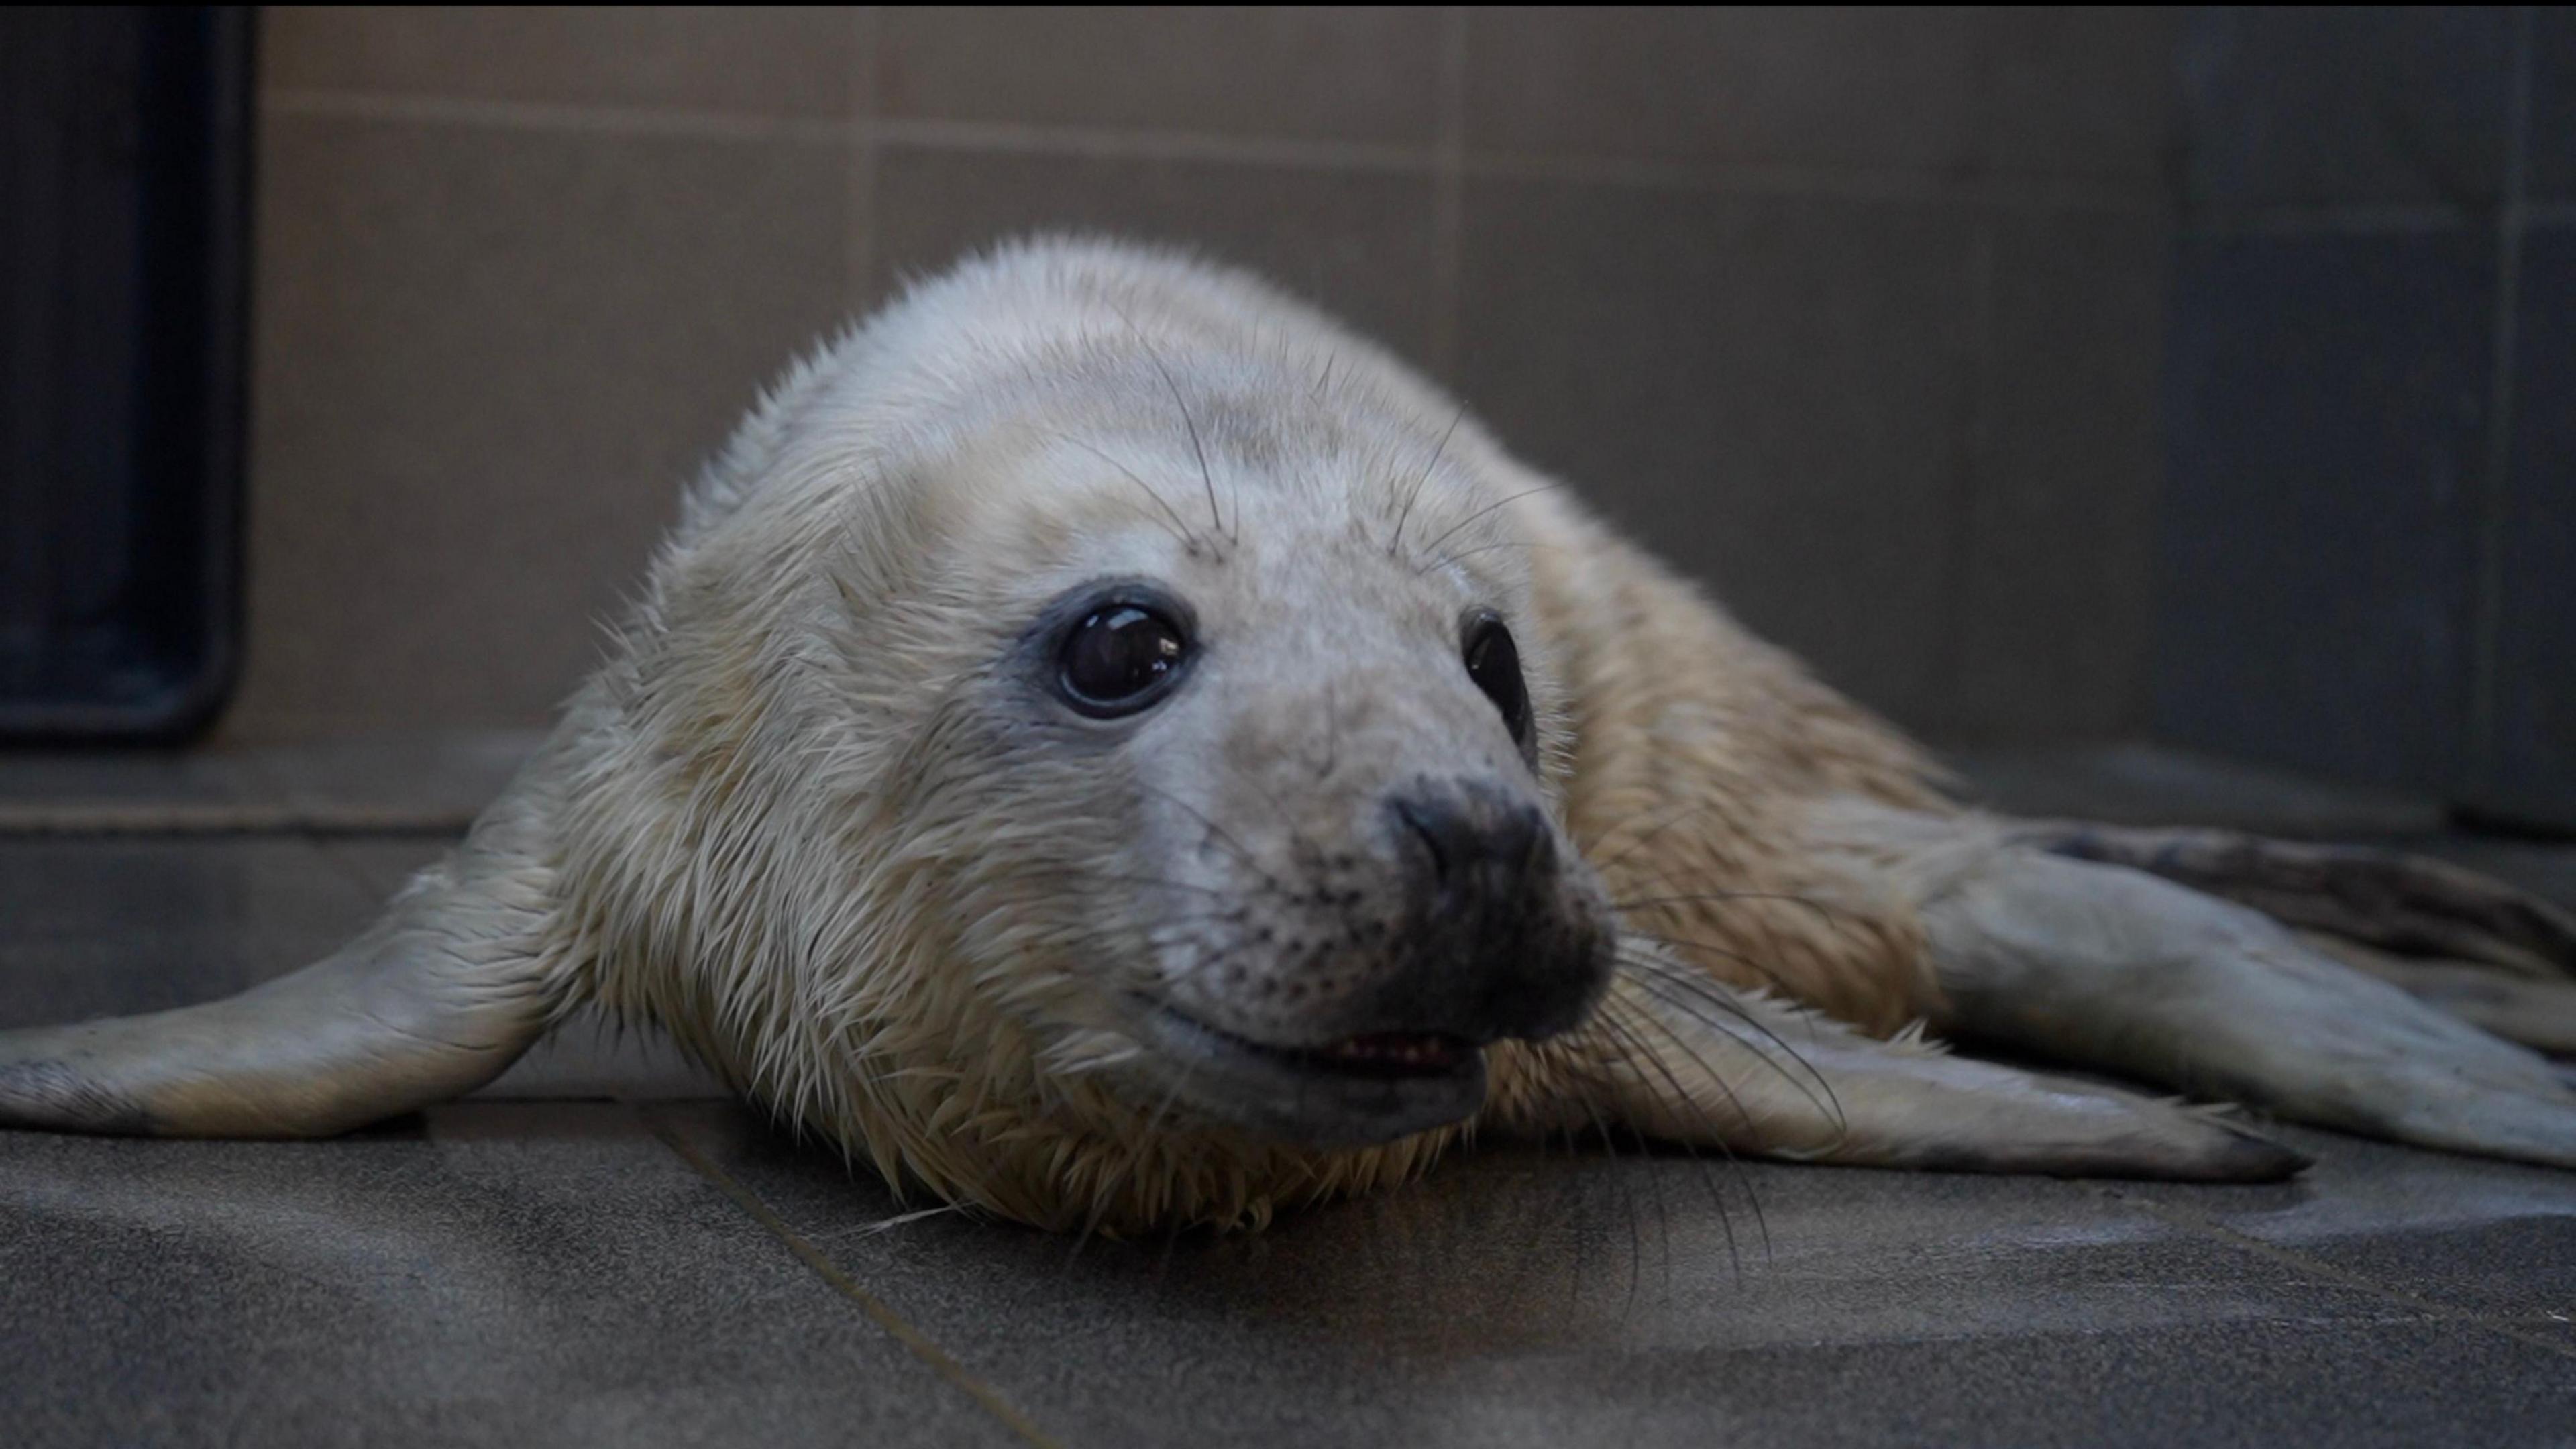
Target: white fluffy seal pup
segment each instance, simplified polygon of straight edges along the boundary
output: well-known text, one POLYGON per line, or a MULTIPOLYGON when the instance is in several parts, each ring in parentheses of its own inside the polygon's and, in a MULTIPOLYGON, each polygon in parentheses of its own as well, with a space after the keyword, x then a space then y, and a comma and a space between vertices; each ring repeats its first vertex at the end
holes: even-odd
POLYGON ((2473 980, 2484 1026, 2547 1048, 2576 1046, 2576 920, 2495 884, 2428 863, 2240 838, 2001 822, 1951 804, 1915 748, 1732 623, 1390 355, 1243 274, 1108 243, 1008 245, 928 282, 788 373, 697 483, 607 661, 470 837, 339 954, 237 997, 168 1013, 0 1035, 0 1123, 180 1135, 323 1135, 476 1089, 581 1002, 658 1025, 777 1114, 866 1156, 896 1185, 1045 1226, 1258 1225, 1280 1207, 1400 1181, 1473 1132, 1621 1131, 1772 1156, 1887 1165, 2222 1180, 2281 1177, 2303 1159, 2208 1110, 1946 1054, 1925 1028, 2347 1130, 2464 1151, 2576 1166, 2576 1100, 2548 1060, 2402 988, 2473 980))

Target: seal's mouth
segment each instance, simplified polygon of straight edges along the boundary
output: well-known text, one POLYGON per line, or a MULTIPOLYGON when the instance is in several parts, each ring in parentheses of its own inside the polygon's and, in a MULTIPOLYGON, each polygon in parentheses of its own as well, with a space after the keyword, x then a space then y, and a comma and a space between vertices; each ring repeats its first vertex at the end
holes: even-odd
POLYGON ((1173 1070, 1173 1091, 1206 1111, 1268 1135, 1311 1145, 1361 1145, 1380 1142, 1465 1119, 1482 1105, 1487 1081, 1482 1044, 1448 1033, 1396 1030, 1365 1033, 1318 1045, 1285 1046, 1254 1041, 1157 1002, 1148 1016, 1148 1033, 1173 1070))
POLYGON ((1460 1037, 1438 1033, 1379 1032, 1360 1035, 1316 1048, 1283 1048, 1263 1044, 1192 1021, 1195 1026, 1238 1050, 1263 1055, 1293 1070, 1391 1079, 1451 1075, 1479 1051, 1478 1045, 1460 1037))

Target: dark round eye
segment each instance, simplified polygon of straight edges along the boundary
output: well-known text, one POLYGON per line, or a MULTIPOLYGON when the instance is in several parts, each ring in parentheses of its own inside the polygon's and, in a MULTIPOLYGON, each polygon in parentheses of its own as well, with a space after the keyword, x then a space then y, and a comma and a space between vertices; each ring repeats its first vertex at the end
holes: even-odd
POLYGON ((1140 604, 1106 604, 1084 615, 1067 634, 1060 656, 1058 683, 1064 698, 1080 711, 1097 716, 1115 716, 1140 710, 1159 698, 1188 653, 1188 643, 1179 625, 1162 613, 1140 604))
POLYGON ((1528 743, 1531 721, 1529 698, 1517 648, 1510 631, 1499 618, 1484 613, 1471 620, 1466 631, 1464 658, 1471 679, 1497 707, 1516 742, 1528 743))

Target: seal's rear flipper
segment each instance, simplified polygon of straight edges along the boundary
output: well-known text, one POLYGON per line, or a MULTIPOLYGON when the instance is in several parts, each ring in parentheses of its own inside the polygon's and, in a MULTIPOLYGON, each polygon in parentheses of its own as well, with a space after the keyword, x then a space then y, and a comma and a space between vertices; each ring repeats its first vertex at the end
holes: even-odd
POLYGON ((1569 1099, 1546 1104, 1553 1118, 1539 1125, 1576 1134, 1613 1124, 1663 1141, 1794 1160, 1939 1170, 2223 1181, 2278 1181, 2308 1165, 2303 1154, 2247 1130, 2219 1112, 1953 1055, 1911 1033, 1888 1042, 1862 1036, 1800 1007, 1725 987, 1688 966, 1632 957, 1604 1004, 1572 1069, 1569 1099))
POLYGON ((2286 841, 2215 829, 2138 829, 2069 822, 2014 822, 2007 834, 2013 842, 2080 860, 2131 867, 2262 911, 2293 927, 2346 939, 2387 953, 2483 964, 2526 980, 2576 982, 2576 912, 2442 860, 2365 847, 2286 841))
POLYGON ((447 862, 422 874, 368 931, 333 956, 232 998, 151 1015, 0 1033, 0 1126, 175 1136, 288 1137, 331 1134, 466 1093, 492 1080, 543 1034, 553 1009, 539 937, 548 905, 543 868, 532 863, 535 819, 526 788, 514 788, 447 862))
MULTIPOLYGON (((1918 899, 1939 984, 1947 1000, 1944 1028, 2091 1067, 2118 1071, 2194 1094, 2256 1104, 2288 1118, 2408 1143, 2576 1168, 2576 1099, 2547 1060, 2321 953, 2264 914, 2133 869, 2013 845, 2007 832, 1979 849, 1957 852, 1918 899)), ((1881 833, 1921 839, 1944 826, 1916 818, 1881 833)), ((1951 822, 1946 829, 1963 836, 1978 827, 1951 822)))

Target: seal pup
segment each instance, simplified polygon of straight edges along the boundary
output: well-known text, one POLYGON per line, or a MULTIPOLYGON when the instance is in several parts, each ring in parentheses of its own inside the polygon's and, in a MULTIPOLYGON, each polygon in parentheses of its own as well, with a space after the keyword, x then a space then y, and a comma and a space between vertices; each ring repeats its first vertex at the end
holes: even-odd
POLYGON ((2576 921, 2501 886, 2429 863, 2245 839, 1996 820, 1954 805, 1925 757, 1612 532, 1394 357, 1244 274, 1114 244, 1044 239, 970 259, 791 369, 705 471, 602 667, 468 838, 338 954, 234 998, 156 1015, 0 1034, 0 1123, 209 1137, 329 1134, 478 1088, 579 1003, 657 1025, 777 1115, 867 1157, 895 1186, 1051 1228, 1262 1224, 1277 1208, 1400 1181, 1473 1132, 1622 1132, 1767 1156, 1898 1166, 2232 1180, 2280 1178, 2304 1159, 2213 1111, 1945 1053, 1929 1034, 1979 1039, 2296 1119, 2436 1147, 2576 1166, 2576 1101, 2548 1061, 2402 989, 2473 979, 2495 1030, 2565 1047, 2576 921))

